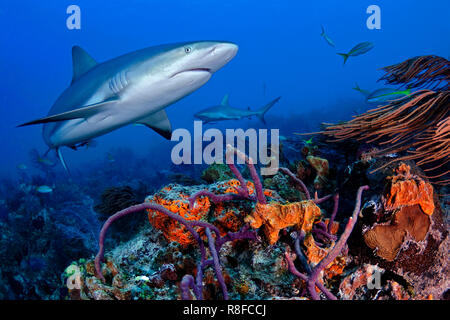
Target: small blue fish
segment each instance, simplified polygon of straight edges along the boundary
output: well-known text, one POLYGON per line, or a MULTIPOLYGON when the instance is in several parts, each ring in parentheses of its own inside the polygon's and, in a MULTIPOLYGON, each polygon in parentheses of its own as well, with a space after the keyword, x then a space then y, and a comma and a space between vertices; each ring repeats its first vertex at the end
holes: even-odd
POLYGON ((367 90, 361 89, 358 84, 359 83, 355 83, 355 87, 351 88, 359 92, 360 92, 366 99, 368 95, 369 96, 371 92, 367 90))
POLYGON ((26 165, 22 163, 20 164, 19 165, 18 163, 17 168, 21 170, 26 170, 27 169, 27 165, 26 165))
POLYGON ((113 156, 109 151, 107 154, 107 161, 113 163, 111 162, 115 162, 115 160, 113 156))
POLYGON ((323 37, 330 46, 335 47, 335 45, 331 38, 326 34, 323 26, 321 26, 322 30, 321 36, 323 37))
POLYGON ((37 192, 42 193, 50 193, 54 190, 52 188, 46 185, 41 185, 43 186, 38 186, 36 189, 37 192))
POLYGON ((56 165, 56 163, 48 158, 46 156, 48 152, 48 150, 42 157, 36 149, 32 149, 30 152, 30 156, 32 160, 33 163, 38 165, 41 167, 52 167, 56 165))
POLYGON ((411 94, 411 89, 401 90, 399 90, 391 88, 383 88, 376 90, 371 93, 367 96, 366 101, 369 103, 384 103, 388 102, 405 97, 411 94))
POLYGON ((47 158, 43 157, 39 157, 38 156, 37 161, 40 163, 46 166, 54 166, 55 164, 56 163, 47 158))
POLYGON ((348 58, 352 56, 358 56, 368 52, 369 51, 374 47, 374 44, 370 42, 362 42, 353 47, 348 53, 336 53, 339 55, 343 57, 344 59, 344 63, 342 64, 345 64, 348 58))

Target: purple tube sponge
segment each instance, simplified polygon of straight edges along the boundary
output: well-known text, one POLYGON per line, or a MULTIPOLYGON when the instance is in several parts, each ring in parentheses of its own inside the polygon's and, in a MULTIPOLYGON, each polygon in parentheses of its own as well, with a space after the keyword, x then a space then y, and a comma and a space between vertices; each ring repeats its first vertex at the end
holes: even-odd
POLYGON ((311 199, 310 194, 306 186, 303 182, 303 181, 296 177, 289 169, 284 167, 280 167, 279 170, 284 173, 286 174, 295 182, 302 188, 306 196, 307 200, 309 200, 311 199))
POLYGON ((256 233, 250 230, 248 225, 244 226, 240 231, 233 233, 229 233, 221 238, 219 229, 215 226, 209 223, 201 221, 189 221, 178 215, 157 204, 144 202, 146 203, 135 205, 122 210, 109 217, 102 227, 99 238, 99 250, 95 258, 95 264, 96 276, 103 281, 105 281, 101 269, 101 263, 104 258, 104 241, 108 230, 113 222, 129 214, 141 211, 147 209, 157 211, 168 216, 184 225, 193 236, 197 242, 200 249, 201 259, 197 267, 197 274, 195 279, 190 275, 185 275, 180 284, 182 299, 191 299, 189 289, 193 289, 194 294, 198 300, 203 299, 202 286, 203 276, 203 272, 206 267, 211 266, 215 269, 216 276, 222 289, 224 299, 228 299, 228 293, 222 273, 219 257, 219 252, 224 243, 240 239, 244 239, 257 240, 256 233), (203 240, 194 228, 195 227, 205 228, 208 241, 209 251, 212 259, 206 259, 206 251, 203 240), (213 238, 212 232, 216 234, 216 239, 213 238))
MULTIPOLYGON (((356 223, 361 207, 361 199, 363 191, 368 190, 369 186, 363 186, 358 189, 355 207, 352 215, 349 219, 343 233, 338 241, 325 258, 320 261, 307 275, 300 273, 296 268, 291 258, 287 252, 285 254, 289 269, 291 273, 305 281, 307 284, 307 288, 310 295, 313 300, 320 300, 320 296, 316 293, 316 286, 323 292, 328 299, 333 300, 338 300, 318 279, 321 272, 332 262, 333 262, 343 249, 356 223)), ((296 247, 297 254, 301 258, 302 256, 301 249, 298 244, 296 247)))
MULTIPOLYGON (((234 166, 233 162, 232 155, 236 154, 236 156, 245 162, 249 170, 251 176, 253 180, 257 197, 257 201, 261 204, 266 204, 267 202, 266 198, 265 198, 263 190, 261 181, 254 165, 253 159, 249 157, 239 150, 235 148, 230 145, 227 145, 227 150, 226 154, 227 164, 234 166)), ((235 167, 235 172, 231 166, 230 168, 234 173, 239 172, 235 167)), ((238 178, 243 176, 240 173, 237 177, 238 178)), ((241 184, 246 182, 244 181, 240 181, 241 184)))
POLYGON ((328 224, 328 228, 327 229, 328 233, 331 233, 331 229, 333 224, 338 210, 339 200, 339 193, 335 194, 333 198, 334 200, 334 204, 333 211, 328 224))
POLYGON ((190 208, 193 208, 196 199, 203 196, 206 196, 210 198, 211 202, 217 203, 235 200, 256 200, 263 205, 267 203, 263 190, 261 181, 257 173, 252 159, 240 151, 230 145, 227 145, 226 160, 227 164, 240 183, 240 187, 237 190, 237 194, 233 193, 221 195, 217 195, 207 190, 202 190, 197 192, 188 199, 189 200, 190 208), (256 197, 250 196, 246 182, 234 163, 233 155, 235 154, 246 163, 255 185, 256 197))
POLYGON ((100 232, 99 241, 99 250, 95 258, 95 266, 97 277, 104 281, 105 280, 101 271, 101 263, 104 257, 104 242, 106 235, 107 231, 113 222, 129 214, 141 211, 147 209, 157 211, 168 216, 184 225, 190 233, 191 233, 198 243, 200 248, 202 259, 206 259, 206 253, 203 242, 198 233, 194 229, 191 222, 176 214, 168 210, 162 206, 157 204, 144 202, 146 203, 135 205, 122 210, 109 217, 104 224, 100 232))

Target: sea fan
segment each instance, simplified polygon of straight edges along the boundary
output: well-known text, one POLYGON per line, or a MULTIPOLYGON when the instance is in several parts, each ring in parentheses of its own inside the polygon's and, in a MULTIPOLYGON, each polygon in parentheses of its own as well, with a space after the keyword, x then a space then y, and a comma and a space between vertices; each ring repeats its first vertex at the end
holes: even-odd
POLYGON ((440 90, 445 91, 449 90, 450 68, 450 62, 446 59, 438 56, 430 55, 425 56, 420 56, 409 59, 401 63, 385 67, 382 69, 387 73, 379 80, 383 80, 390 84, 394 84, 407 85, 411 88, 422 88, 427 87, 430 89, 436 89, 440 87, 440 90))
POLYGON ((429 86, 434 90, 419 90, 402 99, 396 100, 387 105, 376 108, 355 117, 350 121, 338 124, 325 124, 325 130, 320 133, 333 138, 329 141, 340 141, 352 138, 370 143, 378 143, 380 147, 373 155, 378 156, 394 153, 405 152, 405 154, 378 168, 374 172, 394 162, 409 160, 416 160, 417 164, 423 167, 429 178, 437 184, 447 185, 450 181, 449 176, 450 170, 448 165, 450 153, 450 93, 449 89, 450 71, 450 62, 444 58, 433 56, 424 56, 410 59, 398 64, 384 68, 386 75, 381 78, 391 84, 402 84, 412 88, 429 86))

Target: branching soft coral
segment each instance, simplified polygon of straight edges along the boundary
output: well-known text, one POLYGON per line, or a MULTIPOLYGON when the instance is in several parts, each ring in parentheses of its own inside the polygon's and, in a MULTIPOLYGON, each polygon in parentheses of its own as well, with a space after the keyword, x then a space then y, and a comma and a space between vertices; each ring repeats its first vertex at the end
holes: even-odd
POLYGON ((384 68, 386 74, 382 79, 392 84, 400 84, 415 88, 432 87, 435 91, 426 89, 417 91, 404 98, 396 100, 387 105, 373 109, 355 117, 350 121, 338 124, 325 124, 326 130, 319 132, 333 139, 328 140, 334 142, 341 141, 352 138, 370 143, 378 143, 380 147, 372 156, 380 156, 392 153, 405 152, 405 155, 398 157, 378 168, 375 171, 387 166, 393 162, 409 160, 415 160, 419 166, 423 166, 428 178, 440 184, 448 184, 450 180, 448 176, 450 170, 448 165, 450 157, 450 93, 449 89, 450 71, 450 62, 443 58, 432 56, 425 56, 410 59, 402 63, 384 68))
POLYGON ((420 56, 412 58, 400 63, 382 68, 387 73, 379 80, 384 80, 391 84, 403 84, 408 83, 410 87, 419 88, 431 85, 432 90, 433 89, 439 88, 443 81, 444 83, 442 90, 449 90, 450 70, 450 63, 447 59, 433 55, 429 55, 425 56, 420 56))

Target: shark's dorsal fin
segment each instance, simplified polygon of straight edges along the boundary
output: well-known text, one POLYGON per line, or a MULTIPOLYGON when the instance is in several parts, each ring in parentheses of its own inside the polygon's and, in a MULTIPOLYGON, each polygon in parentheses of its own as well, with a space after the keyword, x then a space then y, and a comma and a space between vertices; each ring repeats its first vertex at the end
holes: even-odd
POLYGON ((76 81, 80 76, 88 71, 97 65, 97 62, 84 50, 80 47, 75 45, 72 49, 73 76, 72 81, 72 83, 76 81))
POLYGON ((228 103, 229 98, 229 94, 226 94, 223 98, 221 104, 221 106, 226 106, 228 107, 229 105, 229 101, 228 103))
POLYGON ((113 96, 98 103, 93 104, 58 114, 39 119, 22 124, 17 127, 53 122, 70 120, 75 119, 85 118, 85 119, 94 115, 102 112, 106 110, 109 104, 117 101, 119 97, 113 96))
POLYGON ((149 116, 139 120, 137 123, 142 124, 152 129, 165 138, 169 140, 171 139, 172 131, 170 122, 165 111, 161 109, 161 111, 154 113, 149 116))

